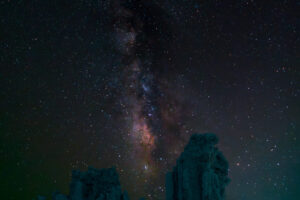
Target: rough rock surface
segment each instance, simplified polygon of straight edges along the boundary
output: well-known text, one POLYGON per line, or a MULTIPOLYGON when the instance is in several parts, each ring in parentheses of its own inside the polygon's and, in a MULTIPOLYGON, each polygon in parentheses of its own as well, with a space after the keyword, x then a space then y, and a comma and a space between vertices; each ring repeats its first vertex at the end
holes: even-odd
POLYGON ((229 181, 228 176, 228 163, 224 156, 215 146, 218 141, 217 137, 213 134, 196 134, 191 137, 189 142, 181 155, 177 161, 177 163, 172 172, 168 173, 166 177, 166 200, 220 200, 224 199, 224 194, 225 188, 229 181))
POLYGON ((120 184, 118 175, 115 169, 113 168, 106 169, 102 169, 98 170, 90 167, 86 172, 77 171, 73 171, 71 184, 70 187, 70 193, 68 196, 58 193, 53 193, 53 200, 129 200, 126 192, 122 192, 120 184))

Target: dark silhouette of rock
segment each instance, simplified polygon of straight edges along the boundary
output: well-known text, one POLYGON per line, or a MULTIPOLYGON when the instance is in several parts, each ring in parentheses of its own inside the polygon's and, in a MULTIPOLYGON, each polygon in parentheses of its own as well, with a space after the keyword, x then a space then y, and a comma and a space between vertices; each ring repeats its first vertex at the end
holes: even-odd
MULTIPOLYGON (((226 185, 229 183, 228 174, 228 162, 220 151, 215 146, 218 141, 217 137, 213 134, 197 134, 192 135, 189 142, 180 156, 177 161, 177 165, 173 169, 173 171, 168 173, 166 177, 166 200, 223 200, 226 185)), ((122 192, 118 175, 115 168, 102 169, 98 170, 90 167, 86 172, 77 171, 73 171, 71 184, 70 185, 70 194, 67 196, 57 192, 53 194, 53 200, 129 200, 128 196, 126 192, 122 192)), ((45 200, 46 198, 39 196, 37 200, 45 200)))
POLYGON ((70 188, 70 199, 73 200, 128 200, 127 195, 122 193, 122 192, 119 180, 118 175, 115 169, 113 168, 98 170, 93 168, 89 168, 87 172, 74 171, 72 177, 72 182, 70 188))
MULTIPOLYGON (((72 180, 70 186, 70 193, 68 196, 58 193, 59 192, 53 193, 52 199, 55 200, 129 200, 126 190, 123 194, 120 184, 118 175, 115 168, 102 169, 98 170, 91 167, 90 166, 86 172, 77 171, 73 171, 72 176, 72 180)), ((43 197, 40 196, 37 198, 43 200, 43 197)))
POLYGON ((38 195, 37 198, 37 200, 46 200, 46 197, 45 197, 38 195))
POLYGON ((68 197, 64 195, 59 193, 60 192, 55 192, 54 194, 53 192, 52 199, 53 200, 68 200, 68 197))
POLYGON ((224 156, 215 146, 218 141, 217 137, 213 134, 196 134, 191 136, 189 143, 186 146, 183 152, 177 161, 177 165, 172 169, 174 170, 166 175, 166 200, 220 200, 224 199, 225 186, 229 183, 228 174, 228 163, 224 156))

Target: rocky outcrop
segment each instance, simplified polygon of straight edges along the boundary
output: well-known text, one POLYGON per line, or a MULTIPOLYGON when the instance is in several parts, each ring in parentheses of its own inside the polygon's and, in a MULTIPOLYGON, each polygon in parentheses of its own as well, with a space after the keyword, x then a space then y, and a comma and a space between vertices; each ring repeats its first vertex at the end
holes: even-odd
POLYGON ((222 153, 215 146, 218 141, 217 137, 213 134, 196 134, 191 137, 189 142, 181 155, 177 161, 177 163, 172 172, 168 173, 166 177, 166 200, 223 200, 225 188, 229 181, 228 176, 228 163, 222 153))
MULTIPOLYGON (((68 196, 58 193, 53 193, 53 200, 129 200, 126 192, 122 192, 119 180, 118 174, 114 168, 102 169, 98 170, 90 167, 86 172, 77 171, 73 171, 71 184, 70 187, 70 193, 68 196)), ((38 197, 41 198, 43 197, 38 197)))
MULTIPOLYGON (((168 173, 166 177, 166 200, 223 200, 224 196, 225 188, 229 181, 228 176, 228 162, 215 145, 217 144, 218 140, 214 134, 194 134, 190 139, 183 152, 177 160, 177 164, 173 169, 173 171, 168 173)), ((117 172, 114 168, 104 169, 98 170, 90 167, 86 172, 77 171, 73 171, 72 180, 70 187, 70 193, 68 196, 58 193, 53 194, 53 200, 129 200, 126 192, 122 192, 117 172)), ((39 195, 38 200, 45 200, 45 198, 39 195)))

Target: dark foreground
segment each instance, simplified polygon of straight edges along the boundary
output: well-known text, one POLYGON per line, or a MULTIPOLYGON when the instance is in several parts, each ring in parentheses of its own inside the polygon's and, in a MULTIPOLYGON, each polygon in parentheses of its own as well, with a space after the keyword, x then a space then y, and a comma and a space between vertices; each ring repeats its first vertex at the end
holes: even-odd
MULTIPOLYGON (((215 145, 217 144, 218 140, 214 134, 194 134, 190 139, 183 152, 177 160, 177 165, 166 176, 166 200, 220 200, 224 199, 226 186, 229 182, 228 173, 228 162, 215 145)), ((53 194, 53 200, 129 200, 129 198, 126 191, 122 191, 118 175, 115 168, 103 169, 98 170, 91 167, 85 172, 73 171, 69 195, 64 195, 57 192, 53 194)), ((44 200, 45 198, 39 195, 38 200, 44 200)))

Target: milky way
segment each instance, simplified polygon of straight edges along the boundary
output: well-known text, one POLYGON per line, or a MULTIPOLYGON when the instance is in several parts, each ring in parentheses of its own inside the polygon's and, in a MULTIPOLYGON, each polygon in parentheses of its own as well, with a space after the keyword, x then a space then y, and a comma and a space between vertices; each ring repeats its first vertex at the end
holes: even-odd
POLYGON ((165 49, 168 42, 167 40, 171 40, 170 33, 167 26, 163 27, 163 21, 165 17, 159 7, 142 1, 129 1, 121 2, 115 1, 113 5, 114 21, 114 31, 116 40, 116 44, 122 57, 123 73, 124 95, 122 101, 127 109, 124 115, 128 116, 128 136, 135 150, 132 152, 138 164, 134 166, 138 169, 144 169, 145 174, 150 172, 148 171, 153 171, 156 165, 167 164, 161 160, 166 158, 167 149, 162 148, 166 141, 172 139, 170 135, 176 135, 168 130, 171 126, 177 126, 177 132, 181 130, 177 124, 180 121, 175 117, 179 114, 173 116, 168 115, 166 106, 170 105, 172 101, 168 95, 163 82, 166 81, 163 74, 163 70, 164 66, 157 66, 156 60, 165 49), (169 38, 165 39, 158 37, 164 34, 169 38))
POLYGON ((106 168, 115 166, 120 176, 121 184, 133 200, 143 197, 150 200, 164 200, 165 173, 170 170, 193 132, 211 132, 217 134, 220 140, 219 147, 229 161, 231 182, 226 190, 227 200, 251 200, 255 199, 290 200, 299 199, 299 107, 299 30, 297 3, 293 1, 274 1, 246 0, 240 1, 198 0, 75 0, 71 2, 64 0, 44 0, 40 1, 1 1, 0 12, 0 63, 1 67, 0 80, 1 93, 0 134, 1 198, 6 199, 33 199, 40 193, 50 198, 52 192, 58 190, 68 194, 71 171, 75 169, 86 170, 87 166, 106 168))

